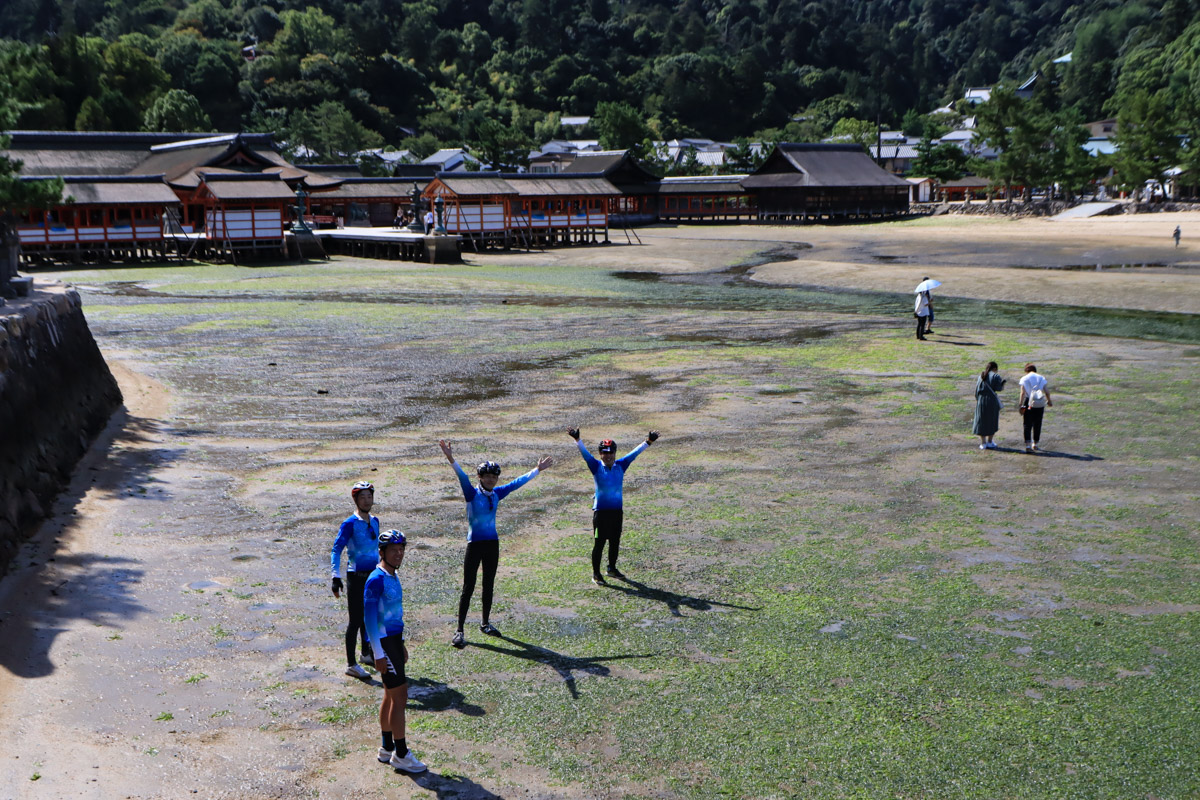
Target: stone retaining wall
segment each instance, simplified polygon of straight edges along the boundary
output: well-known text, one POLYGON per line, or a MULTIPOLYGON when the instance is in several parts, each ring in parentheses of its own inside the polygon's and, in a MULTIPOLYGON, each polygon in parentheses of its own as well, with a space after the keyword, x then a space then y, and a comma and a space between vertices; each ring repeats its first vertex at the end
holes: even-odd
POLYGON ((122 401, 121 393, 89 330, 78 293, 67 286, 38 282, 29 297, 10 301, 0 309, 0 575, 6 571, 20 544, 35 531, 50 509, 53 501, 68 481, 76 463, 122 401))

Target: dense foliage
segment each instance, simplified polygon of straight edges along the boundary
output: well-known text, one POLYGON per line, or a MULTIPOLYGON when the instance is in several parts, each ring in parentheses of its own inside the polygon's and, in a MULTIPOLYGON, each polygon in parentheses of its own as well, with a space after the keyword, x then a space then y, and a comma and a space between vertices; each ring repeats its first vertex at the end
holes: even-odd
POLYGON ((583 132, 612 142, 699 135, 722 139, 811 140, 830 134, 838 122, 853 139, 878 121, 936 136, 939 123, 925 114, 960 97, 967 86, 1021 81, 1040 68, 1053 90, 1043 99, 1047 113, 1090 119, 1119 113, 1134 96, 1159 96, 1172 122, 1191 122, 1200 100, 1200 0, 989 0, 972 4, 913 0, 415 0, 6 0, 0 11, 0 71, 11 77, 16 99, 27 104, 18 126, 50 129, 273 130, 329 159, 385 143, 427 153, 440 144, 478 143, 503 163, 528 143, 560 135, 559 114, 597 115, 596 126, 583 132), (1070 63, 1050 63, 1070 51, 1070 63))

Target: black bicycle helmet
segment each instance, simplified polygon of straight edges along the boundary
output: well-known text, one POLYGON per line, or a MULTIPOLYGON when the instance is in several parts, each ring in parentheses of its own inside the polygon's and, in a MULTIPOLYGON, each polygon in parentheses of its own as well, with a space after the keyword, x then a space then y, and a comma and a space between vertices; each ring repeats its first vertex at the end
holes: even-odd
POLYGON ((501 466, 497 463, 493 461, 486 461, 479 464, 477 468, 477 474, 481 476, 486 474, 490 474, 498 476, 501 474, 501 466))

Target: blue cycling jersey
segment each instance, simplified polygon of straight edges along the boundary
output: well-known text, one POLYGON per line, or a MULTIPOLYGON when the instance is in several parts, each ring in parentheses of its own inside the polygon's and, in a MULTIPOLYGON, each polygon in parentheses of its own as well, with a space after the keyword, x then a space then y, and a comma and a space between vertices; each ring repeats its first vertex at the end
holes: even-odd
POLYGON ((364 624, 375 655, 380 658, 384 651, 380 643, 381 638, 403 634, 403 590, 398 576, 378 566, 368 576, 364 590, 364 624))
POLYGON ((339 577, 341 554, 343 549, 347 550, 348 571, 370 571, 378 562, 378 537, 380 530, 380 524, 377 517, 371 516, 369 523, 364 521, 355 514, 351 514, 341 525, 331 551, 332 577, 339 577))
POLYGON ((594 477, 595 489, 593 510, 622 509, 623 505, 622 491, 624 474, 634 459, 648 447, 648 443, 644 441, 627 454, 614 462, 613 467, 607 467, 590 453, 582 441, 577 440, 577 445, 584 460, 594 477))
POLYGON ((489 492, 473 485, 469 477, 456 461, 453 466, 459 478, 467 508, 468 522, 467 542, 498 540, 495 519, 498 502, 509 494, 535 477, 540 471, 536 468, 503 485, 497 486, 489 492))

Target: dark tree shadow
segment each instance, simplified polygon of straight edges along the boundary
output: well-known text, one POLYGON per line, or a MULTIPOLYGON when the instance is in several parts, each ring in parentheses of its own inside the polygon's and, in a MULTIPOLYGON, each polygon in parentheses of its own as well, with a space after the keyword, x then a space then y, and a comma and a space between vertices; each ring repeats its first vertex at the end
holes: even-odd
POLYGON ((121 620, 129 619, 147 610, 136 598, 136 589, 146 574, 136 559, 85 554, 56 554, 53 568, 7 576, 0 598, 0 641, 0 666, 19 678, 39 678, 51 675, 56 669, 49 655, 57 637, 68 629, 67 620, 81 619, 106 627, 117 627, 121 620))
POLYGON ((985 343, 979 342, 960 342, 947 340, 944 335, 938 338, 927 338, 926 341, 932 342, 937 344, 957 346, 974 347, 983 347, 985 343))
POLYGON ((521 641, 511 637, 502 635, 497 638, 518 646, 517 648, 502 647, 485 642, 468 641, 467 646, 474 647, 544 664, 555 670, 565 683, 573 699, 579 699, 574 672, 580 672, 599 677, 608 677, 611 673, 609 668, 602 663, 622 660, 650 658, 657 654, 603 656, 588 658, 577 658, 561 654, 546 648, 521 641))
POLYGON ((77 509, 91 490, 102 500, 129 497, 164 502, 171 498, 156 473, 179 458, 183 451, 158 444, 163 428, 159 420, 133 416, 123 407, 117 411, 74 468, 70 481, 55 499, 37 532, 23 545, 12 562, 12 571, 0 580, 0 666, 19 678, 42 678, 56 671, 49 655, 58 635, 68 630, 70 621, 80 619, 111 628, 148 610, 135 596, 146 572, 142 561, 90 552, 62 553, 60 538, 70 538, 77 509))
POLYGON ((619 579, 609 577, 604 585, 610 588, 635 597, 664 603, 673 616, 682 616, 680 608, 684 607, 698 611, 712 610, 713 606, 757 612, 760 608, 720 602, 703 598, 690 596, 655 588, 626 577, 619 579), (624 585, 614 582, 616 580, 623 581, 624 585))
POLYGON ((430 770, 417 774, 404 773, 397 770, 399 774, 405 775, 412 780, 414 784, 428 791, 433 792, 438 800, 505 800, 502 796, 490 791, 468 778, 459 776, 445 776, 430 770))
POLYGON ((425 678, 414 679, 410 677, 408 694, 409 700, 407 708, 425 711, 438 711, 457 710, 466 716, 479 717, 484 715, 485 711, 482 707, 466 702, 464 694, 446 684, 425 678))

